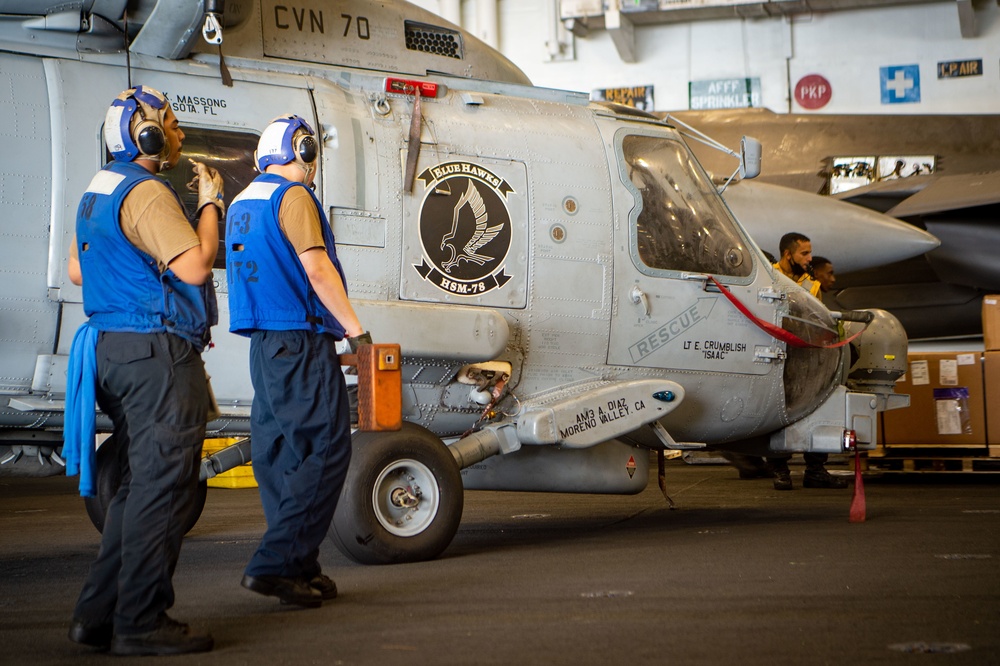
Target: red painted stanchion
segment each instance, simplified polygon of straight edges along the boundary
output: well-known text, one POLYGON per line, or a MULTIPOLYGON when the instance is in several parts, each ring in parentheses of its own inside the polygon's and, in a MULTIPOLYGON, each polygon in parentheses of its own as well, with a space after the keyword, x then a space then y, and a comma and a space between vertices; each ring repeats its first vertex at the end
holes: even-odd
POLYGON ((866 504, 860 462, 860 452, 856 447, 855 452, 855 483, 849 516, 849 522, 854 523, 866 522, 866 504))

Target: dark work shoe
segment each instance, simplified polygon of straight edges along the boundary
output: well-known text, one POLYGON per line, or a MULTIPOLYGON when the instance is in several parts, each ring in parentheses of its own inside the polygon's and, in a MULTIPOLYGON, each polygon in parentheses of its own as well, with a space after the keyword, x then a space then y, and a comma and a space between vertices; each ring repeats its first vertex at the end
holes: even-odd
MULTIPOLYGON (((337 598, 338 591, 335 582, 330 578, 322 573, 309 580, 308 586, 320 593, 323 601, 329 601, 337 598)), ((283 598, 281 604, 289 604, 283 598)))
POLYGON ((775 470, 773 484, 775 490, 784 491, 793 489, 790 473, 787 469, 783 470, 775 470))
POLYGON ((256 576, 244 575, 241 584, 245 588, 263 595, 279 597, 283 603, 312 608, 316 608, 322 606, 323 598, 321 593, 310 586, 310 582, 302 578, 292 578, 270 575, 262 575, 256 576))
POLYGON ((163 615, 157 628, 149 632, 137 634, 115 634, 111 642, 111 654, 126 656, 155 656, 172 655, 211 651, 215 642, 209 633, 196 630, 185 624, 163 615))
POLYGON ((113 629, 113 625, 109 623, 93 625, 74 618, 70 627, 68 636, 71 641, 81 644, 102 649, 108 649, 112 641, 113 629))
POLYGON ((840 476, 835 476, 829 473, 826 469, 816 471, 807 470, 804 475, 803 484, 804 488, 818 488, 841 489, 848 487, 848 480, 840 476))
POLYGON ((310 587, 319 592, 324 601, 336 599, 337 595, 337 587, 334 581, 324 574, 319 574, 309 581, 310 587))

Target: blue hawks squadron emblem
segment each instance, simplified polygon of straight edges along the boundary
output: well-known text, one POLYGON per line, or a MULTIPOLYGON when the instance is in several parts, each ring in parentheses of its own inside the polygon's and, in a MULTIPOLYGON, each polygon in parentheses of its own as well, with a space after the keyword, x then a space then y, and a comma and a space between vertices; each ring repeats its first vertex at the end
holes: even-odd
POLYGON ((506 181, 481 166, 467 162, 448 162, 427 169, 419 177, 427 190, 420 211, 419 228, 424 257, 414 268, 424 280, 449 293, 462 296, 476 296, 501 287, 511 278, 503 270, 511 242, 510 214, 506 202, 513 189, 506 181))

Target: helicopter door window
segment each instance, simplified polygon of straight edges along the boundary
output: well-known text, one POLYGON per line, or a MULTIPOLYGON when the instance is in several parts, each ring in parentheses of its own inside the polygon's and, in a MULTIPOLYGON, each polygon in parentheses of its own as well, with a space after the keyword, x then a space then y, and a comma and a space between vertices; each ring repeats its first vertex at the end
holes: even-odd
MULTIPOLYGON (((259 135, 253 133, 221 130, 184 126, 185 136, 181 158, 181 163, 161 174, 173 187, 190 213, 197 209, 197 193, 187 189, 187 184, 195 176, 189 160, 194 160, 216 169, 222 176, 224 183, 224 198, 227 209, 233 198, 249 185, 256 176, 253 155, 258 143, 259 135)), ((219 248, 212 268, 225 270, 225 219, 219 221, 219 248)), ((112 160, 110 154, 105 152, 105 162, 112 160)))
POLYGON ((623 138, 622 149, 629 180, 641 203, 636 221, 633 252, 641 263, 650 269, 702 273, 746 278, 751 273, 752 263, 739 231, 712 183, 684 145, 679 142, 659 137, 630 135, 623 138))

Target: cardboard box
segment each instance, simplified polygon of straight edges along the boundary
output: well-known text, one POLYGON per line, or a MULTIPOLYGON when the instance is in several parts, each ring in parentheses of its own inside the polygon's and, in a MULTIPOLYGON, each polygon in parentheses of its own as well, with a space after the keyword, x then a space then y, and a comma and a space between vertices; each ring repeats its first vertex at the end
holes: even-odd
POLYGON ((909 447, 930 446, 985 447, 987 442, 983 360, 981 352, 930 352, 908 354, 908 372, 895 386, 896 393, 911 395, 909 408, 888 411, 883 414, 884 440, 885 447, 898 446, 909 447))
POLYGON ((983 333, 985 349, 988 351, 1000 350, 1000 295, 987 295, 983 297, 982 314, 982 319, 983 333))
POLYGON ((1000 351, 987 351, 984 355, 984 375, 987 442, 991 448, 990 455, 999 455, 1000 451, 994 451, 1000 444, 1000 351))

